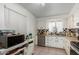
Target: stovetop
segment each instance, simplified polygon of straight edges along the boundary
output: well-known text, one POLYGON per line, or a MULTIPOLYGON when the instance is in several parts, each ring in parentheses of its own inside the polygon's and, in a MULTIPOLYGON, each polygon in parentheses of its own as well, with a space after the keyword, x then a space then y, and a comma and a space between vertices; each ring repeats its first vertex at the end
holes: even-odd
POLYGON ((77 49, 79 50, 79 42, 73 42, 72 40, 71 45, 73 46, 77 49))

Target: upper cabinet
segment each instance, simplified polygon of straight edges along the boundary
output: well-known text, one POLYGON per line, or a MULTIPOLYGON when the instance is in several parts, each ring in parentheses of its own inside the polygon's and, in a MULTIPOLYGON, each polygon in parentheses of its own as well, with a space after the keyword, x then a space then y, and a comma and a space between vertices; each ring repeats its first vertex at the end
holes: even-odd
POLYGON ((5 18, 5 22, 6 28, 8 28, 12 30, 14 30, 18 33, 21 33, 26 34, 26 20, 27 20, 25 15, 24 17, 24 15, 20 13, 15 10, 12 9, 5 5, 4 10, 5 18))
POLYGON ((0 2, 0 29, 1 29, 5 28, 4 19, 4 4, 1 4, 0 2))
POLYGON ((16 30, 16 32, 21 33, 26 33, 26 22, 25 24, 26 20, 26 17, 16 12, 9 9, 5 8, 5 19, 6 17, 5 21, 6 27, 12 29, 12 30, 16 30))
POLYGON ((74 24, 74 15, 70 15, 67 19, 66 26, 67 24, 67 28, 74 28, 75 27, 74 24))
POLYGON ((74 14, 74 15, 69 16, 67 20, 67 28, 79 28, 79 15, 74 14))
POLYGON ((70 16, 69 15, 67 22, 68 20, 67 24, 69 29, 70 28, 79 28, 79 4, 75 4, 69 14, 70 16))
POLYGON ((75 28, 79 28, 79 15, 75 15, 74 18, 74 24, 75 28))

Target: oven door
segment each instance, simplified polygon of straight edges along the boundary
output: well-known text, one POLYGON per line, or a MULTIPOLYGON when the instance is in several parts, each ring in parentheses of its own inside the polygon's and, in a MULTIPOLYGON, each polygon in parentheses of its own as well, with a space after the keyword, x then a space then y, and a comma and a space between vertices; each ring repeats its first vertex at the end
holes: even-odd
POLYGON ((71 47, 70 49, 70 55, 78 55, 71 47))

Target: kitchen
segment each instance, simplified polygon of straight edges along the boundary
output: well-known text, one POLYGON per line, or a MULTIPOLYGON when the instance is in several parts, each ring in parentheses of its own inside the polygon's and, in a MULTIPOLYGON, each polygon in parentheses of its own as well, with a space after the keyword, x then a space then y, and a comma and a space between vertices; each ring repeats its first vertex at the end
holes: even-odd
MULTIPOLYGON (((53 16, 38 18, 37 21, 38 35, 38 46, 52 47, 57 48, 64 49, 65 50, 67 55, 71 55, 76 54, 78 55, 78 49, 79 51, 78 47, 79 37, 78 39, 79 35, 79 30, 78 21, 79 23, 78 16, 78 4, 75 4, 74 8, 73 6, 72 8, 69 15, 61 15, 57 16, 59 15, 55 16, 53 16), (74 47, 75 45, 75 49, 74 47)), ((54 5, 55 8, 60 7, 61 9, 60 5, 54 5)), ((58 53, 56 51, 52 53, 47 53, 49 54, 53 54, 58 53)), ((65 7, 65 9, 67 5, 68 6, 68 3, 65 7)), ((53 12, 54 11, 53 13, 55 12, 53 8, 53 12)), ((50 14, 51 9, 49 12, 50 14)), ((71 7, 69 4, 70 7, 69 8, 71 7)), ((39 52, 38 54, 40 54, 39 52)), ((61 52, 60 53, 61 55, 61 52)))
MULTIPOLYGON (((66 53, 67 54, 70 55, 71 54, 72 55, 71 48, 74 48, 71 45, 72 42, 78 43, 77 42, 79 42, 77 34, 78 34, 79 29, 78 28, 75 29, 75 28, 71 28, 72 29, 62 28, 66 26, 63 26, 63 23, 64 23, 64 25, 66 24, 64 22, 67 22, 65 21, 63 22, 62 19, 61 20, 59 19, 57 20, 55 19, 55 21, 53 21, 53 18, 52 21, 47 21, 47 24, 48 22, 50 23, 48 24, 49 32, 48 29, 44 29, 47 28, 47 27, 44 26, 42 24, 45 24, 45 21, 44 22, 42 21, 43 23, 41 23, 41 20, 40 23, 37 23, 40 24, 41 23, 41 25, 38 26, 40 29, 38 30, 38 44, 39 46, 54 47, 55 48, 65 49, 66 53), (42 29, 40 27, 42 27, 42 29), (44 27, 44 28, 43 27, 44 27)), ((43 19, 42 19, 43 20, 43 19)), ((48 20, 49 20, 49 19, 48 20)), ((46 25, 47 26, 47 25, 46 25)), ((56 52, 56 51, 55 52, 56 52)), ((78 51, 77 51, 78 52, 78 51)))
POLYGON ((0 3, 0 33, 0 55, 21 55, 19 54, 26 55, 78 55, 79 53, 79 4, 77 3, 0 3), (12 40, 12 41, 10 40, 11 38, 12 40), (14 40, 15 38, 16 40, 16 41, 14 40), (5 44, 6 41, 6 46, 5 44), (53 51, 55 52, 52 52, 53 51))

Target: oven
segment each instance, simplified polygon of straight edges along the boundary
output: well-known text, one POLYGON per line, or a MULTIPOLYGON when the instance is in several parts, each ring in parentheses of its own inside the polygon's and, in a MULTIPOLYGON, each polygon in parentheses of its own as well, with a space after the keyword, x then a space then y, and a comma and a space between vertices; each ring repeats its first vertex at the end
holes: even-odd
POLYGON ((70 55, 79 55, 79 42, 71 42, 70 53, 70 55))

